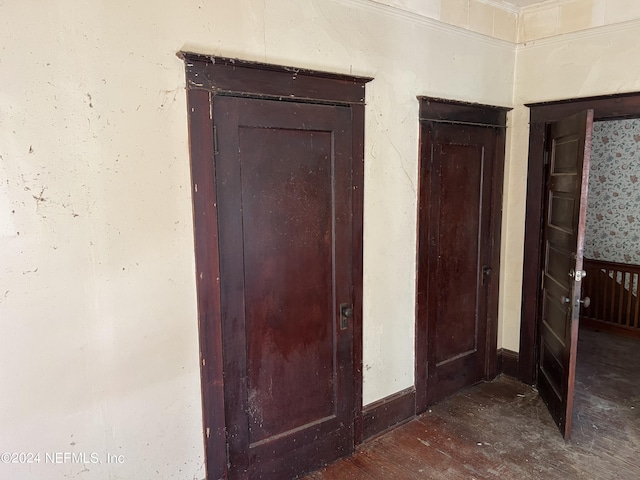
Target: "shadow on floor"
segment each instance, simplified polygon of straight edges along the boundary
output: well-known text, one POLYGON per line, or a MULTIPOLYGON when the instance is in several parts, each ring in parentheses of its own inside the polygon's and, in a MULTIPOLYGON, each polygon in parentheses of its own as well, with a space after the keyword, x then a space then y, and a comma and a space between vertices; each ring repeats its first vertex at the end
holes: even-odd
POLYGON ((377 480, 452 479, 546 479, 554 480, 585 479, 640 479, 640 341, 604 333, 580 330, 572 440, 566 444, 536 390, 509 377, 501 376, 494 381, 478 385, 447 399, 416 419, 386 434, 360 446, 354 455, 307 476, 306 480, 342 480, 373 479, 377 480))

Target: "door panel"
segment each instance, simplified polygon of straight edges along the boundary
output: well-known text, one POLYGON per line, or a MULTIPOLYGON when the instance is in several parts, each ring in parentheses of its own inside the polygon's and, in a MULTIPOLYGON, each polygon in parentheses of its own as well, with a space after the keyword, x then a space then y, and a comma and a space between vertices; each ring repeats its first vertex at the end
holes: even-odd
POLYGON ((354 443, 353 325, 341 329, 340 304, 352 304, 351 112, 350 108, 216 96, 214 100, 214 123, 218 137, 216 159, 220 241, 221 296, 226 418, 231 478, 289 478, 352 452, 354 443))
POLYGON ((332 242, 331 133, 282 129, 253 128, 242 126, 239 132, 240 161, 242 170, 242 203, 245 273, 245 303, 248 370, 247 386, 250 440, 251 445, 284 433, 305 424, 310 424, 335 414, 333 344, 332 309, 332 242), (283 404, 289 406, 285 416, 282 408, 283 404), (314 272, 313 277, 306 277, 305 272, 314 272), (297 392, 305 382, 307 386, 303 391, 297 392), (316 377, 314 382, 306 383, 307 379, 316 377), (301 160, 292 165, 290 159, 301 160))
POLYGON ((455 321, 434 322, 435 340, 435 358, 437 366, 461 355, 471 354, 477 349, 477 323, 476 318, 478 297, 474 282, 461 282, 461 279, 477 279, 478 255, 480 220, 476 211, 481 202, 483 155, 483 147, 476 145, 441 144, 435 160, 438 174, 440 208, 437 215, 438 229, 436 270, 438 279, 437 291, 438 295, 437 312, 439 318, 455 319, 455 321))
POLYGON ((582 271, 588 176, 593 118, 593 111, 589 110, 560 121, 550 124, 548 147, 549 169, 547 176, 546 191, 547 200, 543 236, 543 263, 541 299, 541 316, 539 326, 539 352, 538 385, 539 391, 565 438, 570 439, 577 344, 579 305, 581 283, 572 272, 582 271))
POLYGON ((427 316, 427 403, 433 403, 461 389, 481 381, 485 373, 487 333, 487 277, 491 256, 490 228, 491 208, 491 182, 496 136, 495 130, 491 128, 442 124, 431 124, 431 130, 425 137, 431 136, 433 144, 429 151, 428 166, 428 203, 430 210, 428 218, 428 254, 427 273, 429 286, 427 316))

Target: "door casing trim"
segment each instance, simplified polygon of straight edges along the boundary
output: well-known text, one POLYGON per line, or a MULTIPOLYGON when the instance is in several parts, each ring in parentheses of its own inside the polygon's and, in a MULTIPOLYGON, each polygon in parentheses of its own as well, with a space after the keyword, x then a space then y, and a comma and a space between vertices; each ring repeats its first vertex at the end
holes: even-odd
POLYGON ((351 76, 179 51, 178 56, 185 62, 193 209, 199 340, 206 475, 208 479, 227 478, 227 461, 221 321, 219 247, 217 229, 213 121, 213 97, 217 95, 345 106, 350 107, 352 124, 352 183, 353 187, 352 206, 353 218, 351 251, 353 266, 353 304, 354 424, 355 444, 362 442, 362 285, 363 277, 362 256, 364 165, 364 112, 365 86, 372 78, 351 76))
MULTIPOLYGON (((493 174, 491 179, 492 187, 491 210, 490 219, 491 267, 494 272, 500 272, 500 253, 506 128, 507 114, 510 108, 471 103, 424 96, 419 96, 420 108, 420 135, 422 136, 422 127, 430 123, 444 123, 479 126, 496 129, 496 141, 493 174)), ((426 143, 422 137, 420 142, 419 161, 417 229, 416 270, 415 380, 416 398, 416 414, 424 412, 428 406, 427 395, 427 320, 426 309, 428 285, 424 284, 421 258, 421 239, 427 226, 421 220, 421 213, 427 206, 428 200, 425 196, 426 189, 423 183, 424 171, 423 158, 427 158, 426 143)), ((484 379, 492 379, 498 374, 497 355, 498 302, 499 284, 499 275, 493 275, 489 289, 487 303, 487 333, 486 358, 484 368, 484 379)))

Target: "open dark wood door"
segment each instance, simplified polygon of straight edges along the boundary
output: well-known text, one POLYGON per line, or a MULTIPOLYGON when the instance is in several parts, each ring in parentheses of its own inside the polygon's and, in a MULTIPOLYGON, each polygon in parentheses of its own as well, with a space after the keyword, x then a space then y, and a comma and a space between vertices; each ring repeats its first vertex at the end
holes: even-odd
POLYGON ((586 215, 588 178, 593 118, 593 109, 550 124, 547 144, 548 166, 546 185, 546 204, 543 231, 543 246, 541 302, 539 332, 538 389, 565 438, 570 439, 581 292, 581 279, 583 275, 583 251, 586 215))

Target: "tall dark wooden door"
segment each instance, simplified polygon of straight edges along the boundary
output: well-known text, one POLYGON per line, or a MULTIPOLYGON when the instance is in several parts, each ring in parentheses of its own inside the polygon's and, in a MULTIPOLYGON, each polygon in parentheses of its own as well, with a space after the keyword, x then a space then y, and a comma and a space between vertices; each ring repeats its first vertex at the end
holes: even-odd
POLYGON ((421 151, 418 256, 418 321, 416 335, 416 379, 418 412, 426 406, 495 374, 497 307, 501 197, 504 148, 504 123, 506 119, 506 109, 466 104, 449 103, 442 105, 437 101, 429 101, 430 109, 422 113, 438 118, 432 121, 421 120, 421 151))
POLYGON ((480 127, 461 127, 440 124, 433 131, 433 146, 430 162, 430 206, 431 214, 429 219, 430 241, 428 252, 429 303, 427 324, 428 360, 427 398, 431 404, 465 387, 475 384, 484 378, 486 347, 486 290, 491 267, 490 260, 490 245, 484 241, 489 230, 492 162, 495 134, 491 129, 480 127))
POLYGON ((548 168, 546 180, 546 207, 544 216, 541 303, 541 317, 539 323, 538 389, 565 438, 570 439, 578 333, 584 241, 593 110, 589 110, 550 124, 547 145, 548 168))
POLYGON ((362 434, 362 226, 364 159, 364 112, 365 84, 372 79, 182 52, 185 63, 188 100, 203 417, 207 479, 289 479, 350 453, 362 434))
POLYGON ((217 143, 216 162, 225 393, 230 478, 256 478, 285 479, 350 453, 354 449, 353 331, 349 324, 352 305, 352 204, 351 117, 350 108, 230 97, 215 97, 213 107, 217 143))

